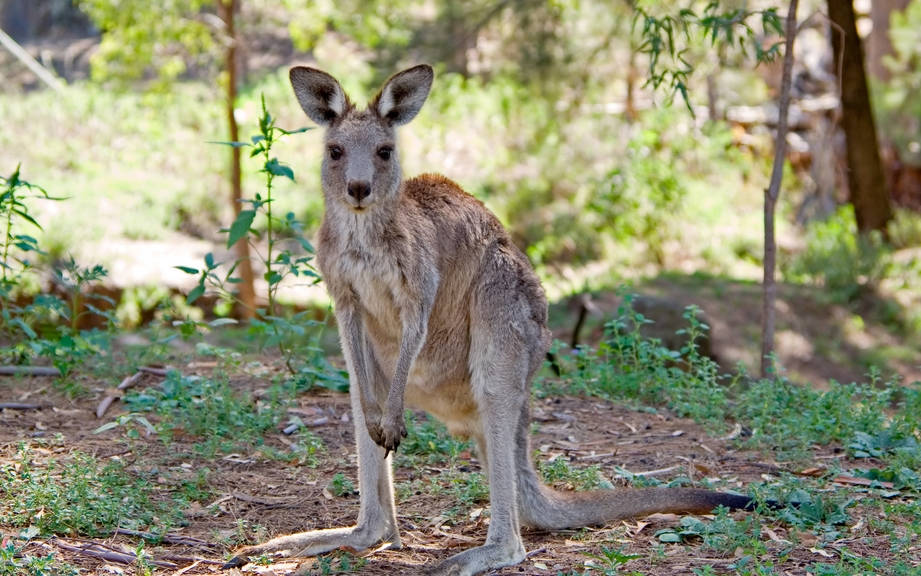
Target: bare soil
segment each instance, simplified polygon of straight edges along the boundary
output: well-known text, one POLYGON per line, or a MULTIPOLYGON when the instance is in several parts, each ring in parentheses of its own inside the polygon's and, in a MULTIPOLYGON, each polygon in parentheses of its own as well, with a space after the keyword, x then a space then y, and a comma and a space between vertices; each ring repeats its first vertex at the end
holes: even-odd
MULTIPOLYGON (((117 401, 102 420, 96 420, 95 409, 112 382, 87 379, 83 383, 89 393, 73 400, 57 391, 46 379, 0 380, 0 399, 44 403, 43 410, 0 410, 0 461, 10 461, 19 442, 47 439, 43 457, 63 459, 78 449, 102 460, 121 459, 131 470, 154 475, 162 497, 203 468, 208 468, 213 501, 194 505, 185 513, 189 524, 171 531, 172 535, 198 538, 202 543, 144 546, 155 560, 173 564, 154 569, 154 574, 325 574, 319 559, 279 559, 271 564, 221 570, 221 563, 229 557, 240 533, 250 542, 290 532, 351 524, 358 510, 358 494, 334 497, 328 488, 332 475, 341 471, 357 485, 352 425, 346 395, 323 391, 304 393, 297 399, 299 412, 327 422, 311 428, 327 446, 315 468, 265 458, 259 451, 208 458, 195 457, 192 447, 199 438, 181 436, 168 445, 153 436, 129 441, 117 430, 94 434, 96 427, 115 418, 124 407, 117 401)), ((598 465, 604 477, 617 486, 624 485, 616 470, 620 468, 666 480, 681 476, 719 480, 726 489, 745 492, 747 484, 787 472, 802 472, 803 464, 778 463, 763 455, 735 449, 729 441, 707 434, 700 426, 662 410, 654 413, 638 411, 595 399, 556 396, 532 401, 533 447, 542 461, 565 456, 576 466, 598 465)), ((547 532, 523 530, 529 557, 520 564, 494 573, 549 575, 585 570, 585 562, 603 546, 639 555, 622 569, 650 575, 690 574, 694 567, 713 565, 719 570, 738 560, 735 553, 720 554, 696 544, 660 544, 655 531, 678 526, 678 515, 658 515, 608 526, 577 531, 547 532)), ((364 552, 361 574, 414 574, 452 554, 484 541, 489 521, 487 502, 478 502, 447 519, 457 502, 448 494, 417 489, 397 502, 404 549, 364 552)), ((835 563, 845 546, 850 554, 886 559, 890 554, 889 538, 872 519, 880 513, 878 506, 858 507, 840 542, 820 548, 814 546, 816 537, 765 518, 761 538, 768 557, 775 556, 784 574, 804 574, 813 562, 835 563)), ((33 555, 53 554, 89 574, 138 573, 135 567, 97 558, 60 547, 94 543, 129 552, 136 549, 139 539, 121 535, 103 539, 69 538, 31 540, 24 552, 33 555)), ((432 478, 449 483, 452 472, 438 465, 395 469, 396 484, 432 478)), ((233 382, 239 389, 259 395, 267 381, 242 375, 233 382)), ((265 436, 265 445, 285 451, 292 441, 280 431, 265 436)), ((462 453, 455 470, 479 470, 475 454, 462 453)), ((816 467, 841 455, 836 447, 826 447, 817 454, 816 467)), ((16 534, 20 528, 0 526, 4 538, 16 534)), ((269 367, 281 364, 268 358, 269 367)), ((188 368, 206 374, 208 369, 188 368)))

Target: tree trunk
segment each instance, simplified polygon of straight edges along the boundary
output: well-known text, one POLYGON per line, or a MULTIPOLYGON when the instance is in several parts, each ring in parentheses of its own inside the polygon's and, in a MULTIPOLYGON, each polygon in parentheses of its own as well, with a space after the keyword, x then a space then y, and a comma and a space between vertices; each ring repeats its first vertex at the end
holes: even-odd
POLYGON ((760 370, 762 377, 767 377, 774 372, 774 349, 776 286, 775 274, 776 266, 775 212, 780 190, 786 153, 786 139, 788 127, 788 113, 791 97, 792 73, 794 54, 794 43, 797 31, 796 17, 799 0, 791 0, 788 10, 785 29, 785 45, 778 112, 778 122, 771 179, 768 187, 765 191, 764 224, 764 265, 762 311, 762 343, 760 370))
POLYGON ((868 38, 868 66, 871 74, 876 78, 884 81, 889 79, 889 71, 885 66, 883 60, 885 56, 892 53, 892 46, 889 34, 891 13, 905 10, 910 0, 872 0, 870 14, 873 25, 871 33, 868 38))
POLYGON ((835 67, 841 89, 841 121, 846 138, 848 181, 851 202, 854 207, 859 232, 864 233, 874 230, 885 232, 887 223, 892 219, 892 211, 881 164, 876 130, 871 107, 865 71, 862 43, 857 33, 854 7, 851 0, 828 0, 828 11, 832 26, 831 33, 835 67))
MULTIPOLYGON (((221 19, 224 20, 227 45, 225 56, 225 68, 227 73, 226 96, 226 115, 231 141, 235 142, 239 141, 239 132, 234 113, 237 96, 237 39, 235 29, 235 16, 238 9, 238 0, 220 0, 219 5, 221 19)), ((236 255, 239 262, 237 269, 241 280, 238 286, 238 296, 239 300, 235 306, 234 316, 248 320, 254 317, 256 308, 255 300, 254 277, 248 241, 244 238, 235 244, 236 255)), ((231 171, 230 175, 231 201, 235 221, 242 209, 241 154, 239 147, 231 147, 231 171)))

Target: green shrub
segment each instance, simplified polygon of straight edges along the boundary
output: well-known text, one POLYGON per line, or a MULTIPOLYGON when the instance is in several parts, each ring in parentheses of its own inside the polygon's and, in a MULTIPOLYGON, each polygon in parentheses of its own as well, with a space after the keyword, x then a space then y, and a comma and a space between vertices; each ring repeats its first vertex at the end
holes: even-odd
POLYGON ((866 292, 876 288, 891 268, 891 251, 879 234, 858 235, 852 205, 844 205, 830 218, 810 224, 807 232, 805 250, 793 257, 783 269, 785 279, 791 282, 811 284, 824 287, 833 301, 845 303, 854 301, 866 292))

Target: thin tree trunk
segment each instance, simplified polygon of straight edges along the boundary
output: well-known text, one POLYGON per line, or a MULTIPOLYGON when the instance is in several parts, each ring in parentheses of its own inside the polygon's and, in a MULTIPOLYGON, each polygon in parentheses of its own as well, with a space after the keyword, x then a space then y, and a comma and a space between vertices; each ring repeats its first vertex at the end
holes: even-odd
POLYGON ((885 81, 889 79, 890 74, 884 63, 884 57, 892 53, 892 44, 889 35, 891 13, 903 11, 909 5, 909 0, 873 0, 870 13, 873 25, 871 33, 868 38, 867 50, 869 72, 878 79, 885 81))
POLYGON ((635 96, 637 76, 636 58, 637 50, 635 50, 632 41, 629 48, 629 54, 628 67, 626 77, 626 93, 624 114, 626 120, 630 123, 635 122, 638 116, 636 108, 635 96))
POLYGON ((791 0, 788 11, 785 30, 785 44, 774 160, 769 186, 765 191, 764 226, 764 267, 762 313, 762 327, 761 376, 766 377, 773 372, 773 358, 774 348, 776 285, 775 276, 776 262, 775 215, 776 204, 779 197, 786 152, 786 138, 788 127, 788 112, 791 98, 792 70, 794 55, 794 43, 797 31, 796 15, 798 6, 798 0, 791 0))
POLYGON ((829 18, 834 25, 831 31, 835 68, 841 89, 841 121, 846 138, 849 194, 855 211, 858 230, 862 234, 876 229, 884 232, 893 215, 880 158, 877 135, 870 100, 865 71, 862 43, 857 33, 855 11, 851 0, 828 0, 829 18))
MULTIPOLYGON (((227 73, 226 98, 226 115, 231 141, 235 142, 239 141, 239 131, 234 112, 237 98, 237 39, 235 29, 235 16, 238 9, 238 0, 220 0, 219 5, 221 18, 224 22, 227 41, 227 47, 225 55, 225 66, 227 73)), ((235 309, 235 316, 245 319, 252 319, 256 310, 255 300, 254 277, 248 242, 243 238, 235 244, 236 254, 239 264, 237 268, 241 281, 238 285, 238 294, 239 302, 235 309)), ((231 147, 231 171, 230 178, 232 207, 235 221, 242 209, 241 152, 239 147, 231 147)))

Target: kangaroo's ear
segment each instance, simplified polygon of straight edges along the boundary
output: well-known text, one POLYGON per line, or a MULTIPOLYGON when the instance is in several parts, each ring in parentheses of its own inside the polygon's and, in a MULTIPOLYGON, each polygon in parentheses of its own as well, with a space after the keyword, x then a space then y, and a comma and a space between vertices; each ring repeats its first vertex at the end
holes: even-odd
POLYGON ((396 74, 388 80, 373 101, 372 105, 381 117, 389 121, 391 125, 396 126, 406 124, 416 116, 428 96, 434 76, 433 69, 427 65, 419 65, 396 74))
POLYGON ((352 106, 347 96, 336 79, 322 71, 307 67, 297 66, 290 69, 289 77, 296 96, 303 110, 310 119, 320 126, 329 126, 352 106))

